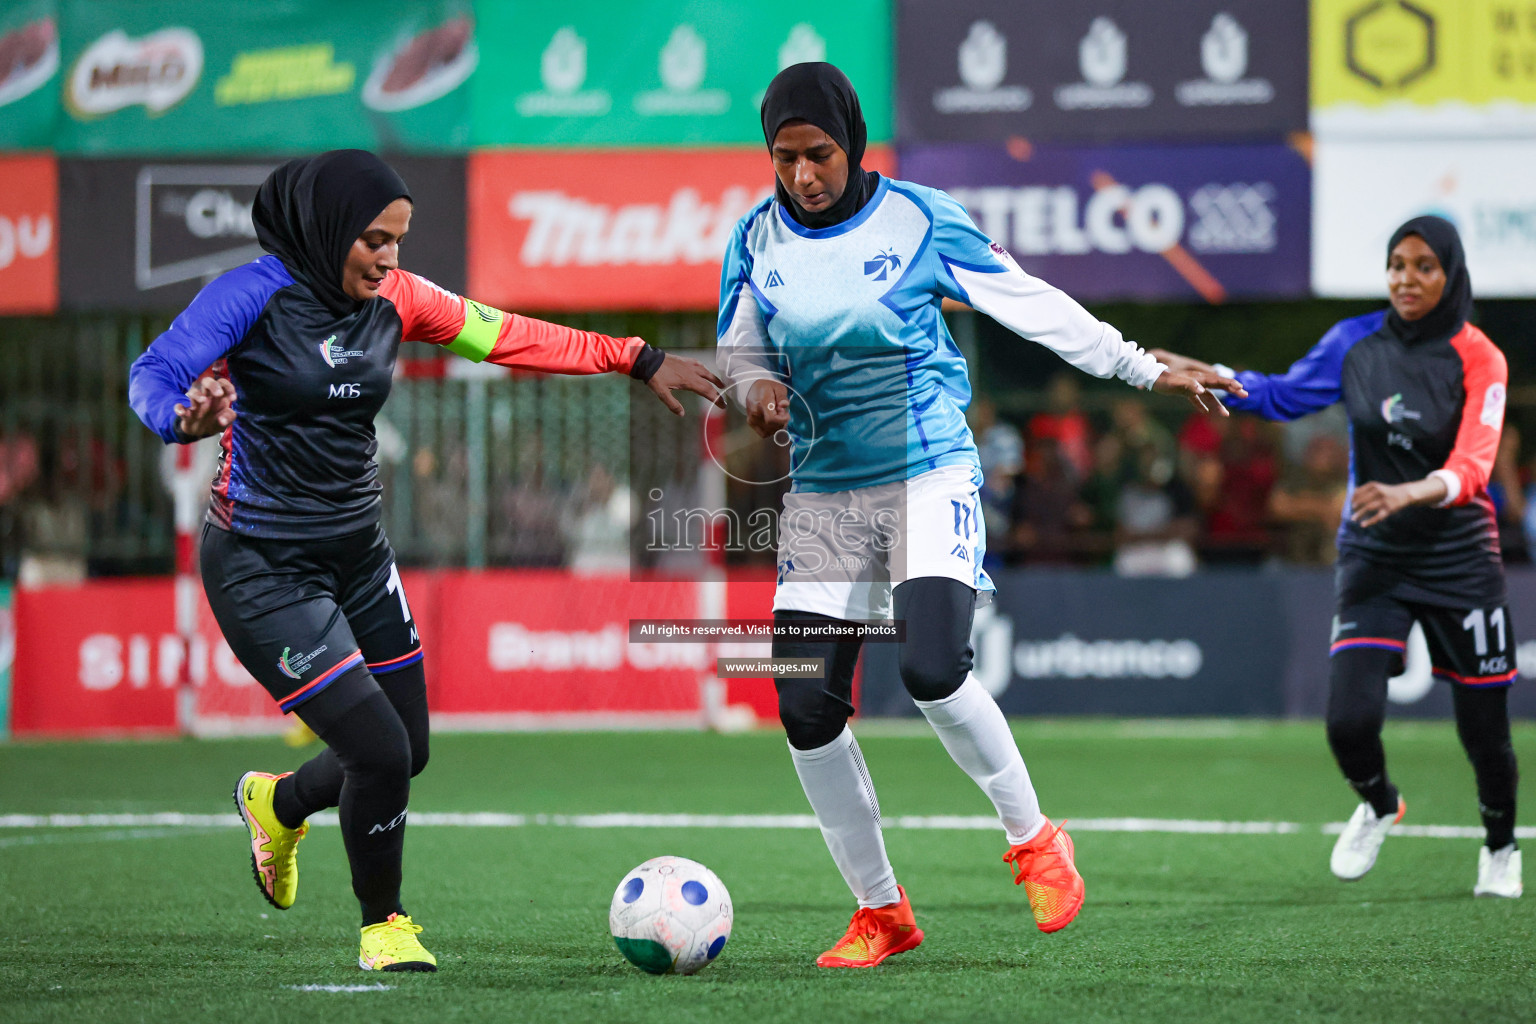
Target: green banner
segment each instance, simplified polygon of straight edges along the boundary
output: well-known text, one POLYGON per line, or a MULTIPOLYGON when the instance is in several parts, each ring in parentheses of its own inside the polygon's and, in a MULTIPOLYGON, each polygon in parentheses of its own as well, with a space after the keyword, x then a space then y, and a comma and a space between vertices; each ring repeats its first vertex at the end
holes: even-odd
POLYGON ((56 148, 65 153, 282 153, 350 146, 386 150, 462 149, 469 141, 469 90, 467 83, 479 60, 471 0, 401 0, 383 5, 352 0, 266 0, 260 3, 199 0, 158 0, 154 3, 59 0, 63 58, 54 97, 64 100, 56 148))
POLYGON ((13 607, 13 590, 8 582, 0 580, 0 740, 8 739, 10 732, 10 710, 11 674, 15 648, 15 637, 13 607))
POLYGON ((21 0, 0 6, 0 151, 51 148, 59 118, 58 93, 60 62, 59 20, 56 0, 21 0))
POLYGON ((762 143, 758 106, 769 80, 783 67, 804 61, 827 60, 845 70, 859 92, 872 143, 891 136, 891 45, 889 0, 851 0, 812 8, 780 3, 720 3, 716 0, 572 0, 560 4, 522 0, 479 6, 481 39, 497 41, 486 46, 483 63, 472 84, 475 145, 575 146, 762 143))

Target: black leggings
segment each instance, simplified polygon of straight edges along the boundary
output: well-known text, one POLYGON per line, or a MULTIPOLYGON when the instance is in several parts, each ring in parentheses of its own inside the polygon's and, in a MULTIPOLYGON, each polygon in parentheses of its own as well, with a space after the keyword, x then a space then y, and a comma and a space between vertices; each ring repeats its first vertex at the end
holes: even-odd
MULTIPOLYGON (((969 640, 975 606, 976 591, 962 582, 942 577, 924 577, 902 583, 894 589, 894 619, 906 622, 906 638, 899 652, 900 675, 907 690, 914 700, 937 701, 952 695, 970 675, 973 658, 969 640)), ((791 746, 801 750, 815 749, 835 740, 855 711, 852 701, 853 676, 862 640, 813 641, 774 639, 773 654, 776 658, 824 658, 827 670, 825 679, 776 679, 780 717, 791 746)), ((825 617, 806 612, 776 611, 775 621, 825 621, 825 617)))
POLYGON ((339 681, 299 708, 299 714, 328 747, 278 783, 273 807, 281 823, 294 828, 313 813, 337 806, 355 894, 361 905, 364 925, 378 923, 403 910, 400 901, 405 815, 412 778, 426 766, 429 754, 429 725, 423 664, 419 663, 369 679, 365 668, 351 670, 362 678, 339 681), (367 695, 356 701, 360 687, 367 695))
MULTIPOLYGON (((1388 677, 1398 669, 1401 657, 1397 652, 1363 647, 1340 651, 1331 658, 1330 687, 1326 721, 1328 742, 1346 779, 1379 815, 1395 814, 1399 795, 1387 776, 1381 732, 1385 717, 1388 677)), ((1474 771, 1482 819, 1487 833, 1487 847, 1495 850, 1514 842, 1518 769, 1511 738, 1507 707, 1508 687, 1475 687, 1451 684, 1458 735, 1474 771)))

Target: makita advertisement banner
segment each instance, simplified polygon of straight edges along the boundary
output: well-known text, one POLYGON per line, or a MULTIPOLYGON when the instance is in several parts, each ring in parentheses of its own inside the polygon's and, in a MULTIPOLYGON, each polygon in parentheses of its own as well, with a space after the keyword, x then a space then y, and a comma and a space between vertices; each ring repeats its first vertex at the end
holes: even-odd
MULTIPOLYGON (((191 301, 201 286, 226 271, 262 255, 251 219, 251 207, 259 184, 280 161, 276 158, 202 161, 63 159, 59 164, 61 263, 59 290, 64 308, 177 310, 191 301)), ((465 274, 464 193, 465 166, 462 157, 386 157, 410 186, 415 204, 409 238, 401 247, 402 266, 457 292, 463 288, 465 274)))
POLYGON ((52 148, 61 112, 58 101, 58 76, 60 64, 58 5, 55 0, 14 0, 0 8, 0 151, 52 148))
POLYGON ((846 73, 859 92, 871 141, 890 139, 890 14, 887 0, 848 0, 818 7, 759 3, 699 3, 695 0, 576 0, 557 4, 479 4, 477 14, 484 58, 473 82, 474 143, 478 146, 515 145, 562 146, 763 144, 757 108, 769 82, 783 67, 806 61, 831 61, 846 73))
POLYGON ((1024 269, 1084 301, 1132 299, 1224 301, 1229 298, 1305 297, 1309 287, 1310 171, 1304 156, 1283 144, 1117 147, 1034 146, 1020 141, 1007 145, 904 146, 900 153, 901 177, 943 189, 965 205, 982 230, 1010 251, 1024 269))
POLYGON ((1434 213, 1451 219, 1459 229, 1476 294, 1482 298, 1536 296, 1536 175, 1536 138, 1448 140, 1319 140, 1315 148, 1314 288, 1321 296, 1386 298, 1386 246, 1396 228, 1411 217, 1434 213))
POLYGON ((1536 19, 1529 4, 1499 0, 1312 0, 1312 127, 1321 139, 1356 139, 1493 138, 1536 135, 1536 75, 1531 74, 1536 45, 1536 19))
MULTIPOLYGON (((478 300, 514 310, 547 311, 714 309, 718 305, 720 265, 736 221, 773 190, 774 170, 765 148, 689 151, 642 150, 615 152, 482 152, 469 156, 469 293, 478 300)), ((865 168, 890 171, 891 151, 872 146, 864 161, 865 168)))
POLYGON ((465 84, 479 63, 472 6, 467 0, 408 0, 383 6, 354 0, 290 0, 284 3, 209 3, 204 0, 159 0, 149 3, 61 0, 59 6, 62 43, 61 86, 64 106, 56 148, 68 153, 290 153, 342 147, 400 150, 463 149, 469 142, 469 91, 465 84))
MULTIPOLYGON (((978 611, 972 637, 976 676, 1009 715, 1244 716, 1321 718, 1326 708, 1333 599, 1332 570, 1289 570, 1282 572, 1208 572, 1182 579, 1124 579, 1107 572, 1016 570, 998 574, 996 603, 978 611)), ((1389 714, 1396 716, 1441 718, 1452 714, 1448 685, 1432 679, 1423 642, 1410 637, 1407 671, 1389 682, 1389 714)), ((898 676, 895 645, 869 644, 862 650, 862 713, 866 715, 912 715, 917 713, 898 676)), ((1519 663, 1526 674, 1536 676, 1536 572, 1510 573, 1510 607, 1519 663)), ((1536 685, 1524 678, 1511 689, 1511 714, 1536 718, 1536 685)))
POLYGON ((904 141, 1002 141, 1015 137, 1037 140, 1238 139, 1280 138, 1307 127, 1307 0, 1181 0, 1176 4, 1139 0, 897 0, 897 135, 904 141))
POLYGON ((58 304, 59 233, 57 167, 51 155, 30 157, 0 157, 0 235, 0 314, 44 314, 53 312, 58 304))

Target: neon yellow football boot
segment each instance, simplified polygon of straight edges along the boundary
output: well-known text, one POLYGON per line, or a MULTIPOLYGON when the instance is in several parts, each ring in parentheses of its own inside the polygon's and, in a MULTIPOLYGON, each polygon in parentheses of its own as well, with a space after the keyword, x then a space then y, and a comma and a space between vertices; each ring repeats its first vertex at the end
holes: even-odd
POLYGON ((406 915, 394 913, 384 922, 362 927, 358 965, 362 970, 387 971, 435 972, 438 968, 435 956, 425 949, 416 937, 424 929, 406 915))
POLYGON ((307 833, 309 826, 307 822, 296 829, 289 829, 278 820, 273 807, 276 781, 284 776, 258 772, 246 772, 240 779, 234 791, 234 801, 249 831, 251 842, 251 864, 256 883, 266 900, 281 911, 294 905, 298 890, 297 846, 307 833))

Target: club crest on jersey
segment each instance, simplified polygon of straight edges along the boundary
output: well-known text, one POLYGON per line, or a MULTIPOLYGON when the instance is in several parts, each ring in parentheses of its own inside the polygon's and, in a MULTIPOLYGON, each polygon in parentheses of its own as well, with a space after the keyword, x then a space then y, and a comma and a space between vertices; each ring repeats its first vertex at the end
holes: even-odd
POLYGON ((783 280, 777 270, 771 270, 764 287, 769 288, 783 285, 783 280))
POLYGON ((892 252, 881 251, 873 258, 865 261, 863 266, 865 275, 874 275, 873 281, 885 281, 890 270, 899 270, 902 264, 902 257, 892 252))
POLYGON ((278 667, 283 674, 295 680, 299 679, 316 657, 328 650, 328 645, 322 645, 315 650, 306 654, 292 655, 290 647, 285 647, 277 663, 278 667))
POLYGON ((1402 394, 1398 393, 1383 401, 1381 407, 1382 416, 1387 424, 1395 424, 1410 420, 1420 420, 1422 414, 1417 411, 1408 410, 1402 406, 1402 394))
POLYGON ((345 350, 343 345, 337 342, 337 335, 332 335, 318 344, 319 349, 323 358, 327 365, 333 368, 348 362, 349 358, 361 357, 366 354, 361 350, 345 350))

